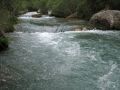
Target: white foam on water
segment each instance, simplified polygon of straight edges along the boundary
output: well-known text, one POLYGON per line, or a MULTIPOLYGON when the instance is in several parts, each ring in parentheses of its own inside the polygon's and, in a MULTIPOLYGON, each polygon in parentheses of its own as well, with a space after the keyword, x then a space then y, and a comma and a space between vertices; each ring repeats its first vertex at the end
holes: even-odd
POLYGON ((29 17, 24 16, 20 16, 19 18, 18 16, 18 19, 27 20, 32 19, 32 17, 27 16, 29 17))
POLYGON ((112 64, 109 72, 101 77, 99 77, 98 84, 99 88, 102 90, 108 90, 110 87, 115 88, 116 87, 115 82, 111 81, 112 75, 114 74, 114 70, 118 67, 117 66, 116 64, 112 64))
POLYGON ((31 16, 39 13, 36 12, 29 12, 27 13, 22 15, 18 17, 18 19, 25 20, 41 20, 54 18, 56 17, 51 17, 47 15, 43 15, 42 17, 38 18, 33 17, 31 16))
POLYGON ((17 18, 20 19, 26 19, 24 20, 28 19, 32 19, 32 15, 37 14, 37 12, 29 12, 27 13, 22 15, 17 18))
MULTIPOLYGON (((80 53, 78 53, 80 49, 79 47, 80 47, 78 43, 76 42, 72 42, 68 40, 69 41, 67 41, 62 38, 65 38, 64 35, 62 37, 60 33, 48 33, 44 32, 46 33, 38 33, 38 36, 42 43, 45 43, 47 45, 53 45, 53 49, 54 48, 58 50, 60 49, 60 51, 67 54, 68 55, 76 56, 75 55, 80 53)), ((69 37, 69 36, 68 35, 67 40, 69 37)), ((72 36, 70 37, 71 38, 72 38, 72 36)))
POLYGON ((48 19, 55 18, 53 15, 52 17, 47 15, 44 15, 40 18, 47 18, 48 19))
POLYGON ((16 31, 18 32, 14 31, 13 33, 18 34, 24 34, 24 32, 20 32, 16 31))
POLYGON ((29 17, 35 14, 37 14, 37 12, 26 12, 28 13, 21 15, 23 16, 27 16, 25 17, 29 16, 29 17))
POLYGON ((83 31, 85 30, 81 31, 67 31, 64 33, 89 33, 102 34, 114 34, 119 32, 120 34, 120 31, 113 31, 111 30, 107 31, 92 29, 94 30, 87 30, 83 31))
MULTIPOLYGON (((45 32, 43 33, 35 32, 37 33, 32 33, 37 36, 38 42, 39 42, 46 46, 47 47, 53 48, 52 49, 53 51, 59 54, 57 55, 60 56, 61 56, 65 58, 64 63, 64 64, 56 66, 56 68, 54 68, 54 72, 59 72, 59 74, 70 75, 68 74, 72 73, 71 68, 75 66, 74 65, 73 63, 75 58, 79 59, 80 51, 80 47, 78 43, 79 42, 75 42, 69 41, 69 37, 69 36, 65 36, 64 34, 58 33, 49 33, 45 32)), ((72 36, 70 36, 70 38, 72 38, 72 36)), ((55 57, 57 57, 56 55, 55 57)))
MULTIPOLYGON (((41 42, 47 45, 57 45, 59 43, 53 39, 57 38, 57 35, 54 33, 46 33, 48 32, 40 33, 39 32, 37 33, 36 34, 40 41, 41 42)), ((61 38, 63 37, 58 37, 61 38)))

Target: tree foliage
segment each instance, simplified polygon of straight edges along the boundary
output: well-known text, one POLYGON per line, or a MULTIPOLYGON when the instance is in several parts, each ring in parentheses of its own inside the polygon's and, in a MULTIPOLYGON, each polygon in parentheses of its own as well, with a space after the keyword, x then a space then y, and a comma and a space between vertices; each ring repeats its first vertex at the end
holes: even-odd
POLYGON ((48 10, 52 10, 54 15, 58 16, 65 17, 73 13, 77 12, 79 16, 79 17, 84 18, 90 18, 91 16, 92 15, 97 12, 104 9, 111 9, 120 10, 119 4, 120 6, 120 0, 0 0, 0 9, 7 11, 14 15, 14 14, 18 13, 18 12, 23 10, 27 10, 31 11, 41 9, 41 13, 42 12, 46 13, 48 10))

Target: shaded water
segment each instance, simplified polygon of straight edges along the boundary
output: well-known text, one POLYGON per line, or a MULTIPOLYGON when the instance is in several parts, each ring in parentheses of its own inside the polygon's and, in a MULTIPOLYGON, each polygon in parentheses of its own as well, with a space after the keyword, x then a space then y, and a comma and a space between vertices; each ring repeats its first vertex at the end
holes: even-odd
POLYGON ((73 20, 69 20, 59 19, 52 17, 48 17, 44 16, 44 17, 38 19, 27 16, 20 17, 21 22, 16 26, 16 32, 9 34, 11 40, 10 47, 8 50, 0 53, 0 58, 1 66, 0 70, 7 72, 7 78, 1 75, 4 79, 8 80, 8 83, 2 85, 1 90, 119 90, 120 88, 120 31, 104 31, 96 30, 78 31, 74 31, 74 27, 78 26, 81 23, 87 23, 83 21, 73 20))

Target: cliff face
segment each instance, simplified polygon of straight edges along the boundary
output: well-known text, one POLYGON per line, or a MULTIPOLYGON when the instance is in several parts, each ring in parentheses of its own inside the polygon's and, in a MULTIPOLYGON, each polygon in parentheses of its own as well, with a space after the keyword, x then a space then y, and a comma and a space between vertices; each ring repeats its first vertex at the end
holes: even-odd
POLYGON ((103 26, 107 28, 108 29, 120 29, 120 11, 116 10, 104 10, 106 11, 101 11, 93 15, 91 19, 90 20, 91 23, 95 25, 99 25, 98 24, 103 26))

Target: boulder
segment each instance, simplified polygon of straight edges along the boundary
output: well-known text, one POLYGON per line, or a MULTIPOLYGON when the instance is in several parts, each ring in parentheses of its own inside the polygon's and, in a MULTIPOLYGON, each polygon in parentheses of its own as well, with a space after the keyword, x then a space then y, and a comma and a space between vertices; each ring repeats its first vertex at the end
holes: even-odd
POLYGON ((100 25, 106 28, 107 29, 120 29, 120 11, 116 10, 104 10, 102 11, 101 11, 95 14, 91 17, 90 22, 91 23, 95 25, 100 25))
POLYGON ((42 15, 38 13, 39 14, 35 14, 31 16, 35 18, 40 18, 42 15))

